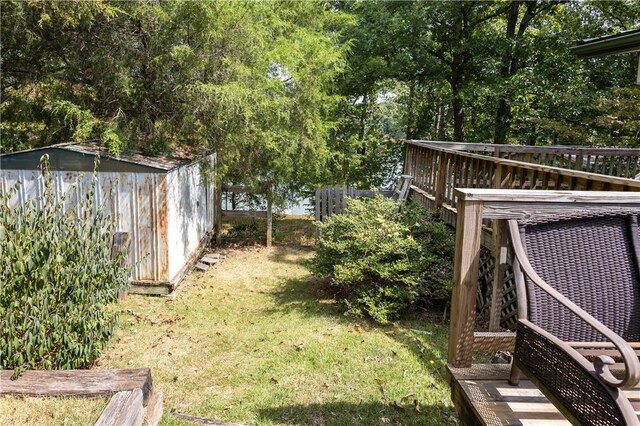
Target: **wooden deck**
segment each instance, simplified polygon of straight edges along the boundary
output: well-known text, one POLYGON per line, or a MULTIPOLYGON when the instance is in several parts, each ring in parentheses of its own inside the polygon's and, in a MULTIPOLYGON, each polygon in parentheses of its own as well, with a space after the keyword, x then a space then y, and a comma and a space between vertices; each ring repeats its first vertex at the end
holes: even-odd
POLYGON ((507 381, 509 376, 510 364, 475 364, 470 368, 456 368, 448 365, 448 370, 452 392, 452 400, 464 425, 555 425, 570 426, 569 422, 563 416, 532 383, 523 378, 519 386, 510 386, 507 381))
MULTIPOLYGON (((510 368, 510 364, 474 364, 469 368, 455 368, 450 365, 447 367, 448 377, 452 391, 452 400, 464 425, 514 425, 531 426, 535 425, 570 426, 570 424, 564 417, 532 383, 523 377, 518 386, 512 386, 508 384, 508 380, 510 368)), ((624 392, 630 399, 640 417, 640 390, 635 389, 624 392)))

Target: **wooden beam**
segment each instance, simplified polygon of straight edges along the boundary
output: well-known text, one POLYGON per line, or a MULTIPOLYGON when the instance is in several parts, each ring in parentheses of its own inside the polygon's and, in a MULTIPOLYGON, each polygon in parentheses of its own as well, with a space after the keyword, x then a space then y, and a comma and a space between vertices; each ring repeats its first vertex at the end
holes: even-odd
MULTIPOLYGON (((436 149, 442 154, 450 154, 456 158, 456 164, 458 164, 464 159, 471 159, 475 158, 485 161, 489 161, 496 165, 501 164, 505 166, 527 170, 534 170, 546 173, 555 173, 565 178, 569 177, 582 178, 589 180, 601 181, 619 185, 635 190, 640 191, 640 181, 602 174, 568 169, 540 164, 535 164, 522 161, 517 161, 498 158, 451 149, 432 147, 428 145, 422 145, 427 148, 436 149)), ((640 157, 640 151, 634 156, 640 157)))
POLYGON ((501 220, 495 220, 493 223, 493 241, 494 245, 492 250, 494 259, 493 278, 490 310, 489 331, 493 332, 499 330, 500 326, 502 306, 502 302, 504 287, 504 279, 508 266, 507 256, 508 252, 508 234, 506 230, 505 222, 501 220))
POLYGON ((458 206, 456 229, 456 242, 454 262, 454 274, 448 355, 448 362, 456 367, 466 367, 471 366, 473 347, 475 320, 475 309, 480 249, 480 243, 482 227, 482 202, 470 201, 465 201, 458 206))
POLYGON ((122 391, 115 394, 111 399, 96 422, 94 426, 113 426, 117 425, 138 426, 142 426, 144 417, 143 402, 142 392, 140 388, 129 391, 122 391))
POLYGON ((267 215, 267 211, 253 211, 231 210, 222 210, 222 217, 233 218, 249 218, 253 217, 258 218, 262 218, 266 219, 267 215))
POLYGON ((12 370, 0 370, 0 395, 49 396, 87 396, 108 395, 123 391, 128 391, 138 388, 142 389, 143 401, 145 406, 152 387, 151 371, 147 368, 140 369, 102 370, 81 370, 25 371, 17 380, 11 380, 12 370))
POLYGON ((143 426, 157 426, 160 422, 163 412, 163 393, 160 391, 153 391, 150 396, 148 400, 147 406, 145 408, 143 426))
POLYGON ((562 146, 539 146, 517 145, 486 144, 480 143, 454 142, 414 140, 406 140, 405 143, 411 146, 427 147, 431 148, 456 150, 466 152, 518 153, 533 153, 556 154, 571 154, 582 153, 586 155, 619 156, 623 156, 636 157, 640 156, 640 151, 636 148, 594 148, 574 145, 562 146))
POLYGON ((572 203, 595 204, 622 204, 635 205, 640 204, 640 194, 633 192, 591 191, 567 191, 545 190, 523 190, 501 189, 467 188, 458 188, 454 190, 456 196, 462 200, 487 202, 524 203, 572 203))

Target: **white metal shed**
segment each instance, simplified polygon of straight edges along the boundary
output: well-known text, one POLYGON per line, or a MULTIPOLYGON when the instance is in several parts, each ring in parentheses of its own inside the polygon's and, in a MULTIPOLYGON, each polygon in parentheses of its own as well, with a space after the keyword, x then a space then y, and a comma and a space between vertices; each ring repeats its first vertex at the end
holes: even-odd
POLYGON ((42 190, 42 182, 39 164, 41 156, 48 154, 57 195, 67 194, 65 208, 73 208, 73 199, 90 185, 96 157, 101 157, 97 174, 96 202, 102 204, 105 211, 113 217, 117 232, 128 232, 130 237, 129 262, 132 267, 132 291, 153 294, 167 294, 175 288, 211 238, 215 224, 214 176, 216 157, 215 153, 200 155, 147 156, 139 154, 123 154, 116 158, 108 155, 105 149, 96 143, 81 143, 63 144, 37 149, 0 155, 0 190, 4 193, 18 181, 23 183, 10 201, 10 207, 23 204, 30 199, 37 199, 42 190), (80 187, 75 194, 70 194, 73 183, 81 176, 80 187))

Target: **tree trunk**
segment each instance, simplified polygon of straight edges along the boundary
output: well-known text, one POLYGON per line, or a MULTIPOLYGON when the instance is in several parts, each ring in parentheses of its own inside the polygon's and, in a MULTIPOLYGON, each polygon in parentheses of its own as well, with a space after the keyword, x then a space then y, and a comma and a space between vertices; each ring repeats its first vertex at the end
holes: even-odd
POLYGON ((414 134, 414 103, 415 91, 416 79, 411 79, 409 86, 409 93, 407 118, 406 139, 412 139, 414 134))
MULTIPOLYGON (((508 130, 510 125, 511 111, 510 106, 507 101, 508 94, 504 93, 499 100, 496 111, 495 122, 494 143, 499 144, 506 144, 508 130)), ((506 31, 507 40, 511 43, 515 40, 515 31, 519 13, 520 1, 512 1, 508 15, 506 31)), ((501 75, 505 83, 510 75, 517 73, 517 68, 514 57, 513 46, 509 46, 502 59, 501 75)))
MULTIPOLYGON (((366 128, 367 106, 368 96, 364 94, 363 99, 361 106, 360 123, 358 135, 359 140, 361 141, 364 139, 366 128)), ((365 154, 363 151, 363 155, 365 154)))
POLYGON ((451 119, 452 109, 446 104, 441 104, 439 108, 438 119, 439 117, 439 122, 437 126, 437 140, 445 140, 447 127, 451 119))
POLYGON ((452 104, 453 113, 454 117, 454 135, 453 137, 454 141, 463 142, 464 140, 464 108, 463 101, 459 95, 456 90, 454 93, 454 98, 452 104))
POLYGON ((266 247, 272 247, 272 200, 273 196, 270 190, 267 194, 267 212, 266 219, 267 223, 266 238, 266 247))

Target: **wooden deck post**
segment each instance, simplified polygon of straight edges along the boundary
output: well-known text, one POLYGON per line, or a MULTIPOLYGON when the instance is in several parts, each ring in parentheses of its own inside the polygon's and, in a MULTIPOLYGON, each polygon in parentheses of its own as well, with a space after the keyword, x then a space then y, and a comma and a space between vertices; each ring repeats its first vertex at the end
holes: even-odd
POLYGON ((447 185, 447 166, 448 159, 445 153, 441 152, 439 156, 439 167, 438 174, 436 179, 435 192, 435 198, 436 208, 439 212, 442 209, 444 202, 447 185))
POLYGON ((476 301, 482 222, 483 203, 479 201, 466 201, 459 197, 458 204, 456 230, 456 242, 454 262, 454 279, 452 297, 449 343, 448 354, 448 362, 455 367, 470 367, 472 362, 476 301))
MULTIPOLYGON (((500 325, 505 272, 507 268, 507 247, 508 241, 506 229, 504 221, 498 220, 494 220, 492 224, 493 249, 494 264, 492 286, 491 301, 489 313, 490 317, 489 322, 489 331, 499 331, 500 325)), ((494 175, 493 188, 503 188, 508 185, 505 181, 506 175, 504 167, 498 163, 495 169, 494 175)))
POLYGON ((500 330, 500 326, 505 273, 507 268, 508 239, 504 220, 493 220, 493 230, 494 246, 493 255, 495 260, 494 264, 492 288, 489 325, 489 331, 496 331, 500 330))

